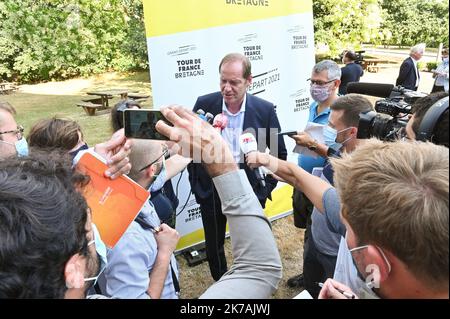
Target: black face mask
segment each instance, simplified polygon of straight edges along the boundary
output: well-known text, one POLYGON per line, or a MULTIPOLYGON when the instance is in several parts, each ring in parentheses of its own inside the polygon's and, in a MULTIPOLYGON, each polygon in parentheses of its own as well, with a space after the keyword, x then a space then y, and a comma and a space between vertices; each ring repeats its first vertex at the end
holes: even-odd
POLYGON ((79 152, 85 150, 89 149, 88 145, 87 144, 86 142, 85 144, 84 144, 77 149, 73 151, 69 152, 69 154, 72 158, 72 160, 76 157, 79 152))

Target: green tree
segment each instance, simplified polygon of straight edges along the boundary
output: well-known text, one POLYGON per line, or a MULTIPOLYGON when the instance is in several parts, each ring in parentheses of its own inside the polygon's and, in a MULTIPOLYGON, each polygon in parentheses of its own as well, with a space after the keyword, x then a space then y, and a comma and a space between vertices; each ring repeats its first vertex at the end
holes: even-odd
POLYGON ((314 19, 315 35, 316 44, 319 46, 327 45, 332 55, 339 53, 344 49, 349 48, 358 49, 363 42, 370 42, 379 37, 379 27, 382 21, 382 12, 380 6, 379 0, 315 0, 313 3, 314 19))
POLYGON ((381 42, 387 45, 412 46, 418 43, 427 43, 428 46, 437 47, 441 42, 448 45, 449 26, 448 22, 449 16, 449 6, 448 1, 438 0, 383 0, 382 5, 384 13, 384 20, 382 26, 382 31, 392 33, 390 38, 381 39, 381 42))
POLYGON ((147 66, 144 59, 145 37, 142 15, 137 15, 142 5, 141 0, 29 0, 23 1, 1 0, 0 8, 0 76, 12 77, 20 81, 37 81, 71 77, 77 75, 85 75, 112 69, 117 70, 125 70, 147 66))

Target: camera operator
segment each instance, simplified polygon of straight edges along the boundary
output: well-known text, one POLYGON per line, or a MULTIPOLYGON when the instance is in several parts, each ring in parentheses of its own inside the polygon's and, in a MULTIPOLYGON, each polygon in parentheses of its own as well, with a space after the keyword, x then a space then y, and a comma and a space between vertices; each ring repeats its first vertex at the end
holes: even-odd
MULTIPOLYGON (((419 129, 425 115, 430 108, 436 103, 440 100, 444 98, 449 96, 449 94, 444 92, 438 92, 417 100, 412 108, 412 116, 408 122, 406 129, 406 134, 410 140, 415 140, 417 135, 419 134, 419 129)), ((449 145, 449 110, 447 109, 442 115, 439 119, 434 128, 432 134, 431 140, 434 144, 446 146, 448 149, 449 145)))
POLYGON ((364 73, 363 69, 360 64, 356 63, 358 59, 358 55, 353 51, 344 51, 342 61, 346 65, 342 69, 341 83, 339 87, 339 95, 343 95, 347 94, 347 87, 348 83, 355 82, 359 82, 364 73))

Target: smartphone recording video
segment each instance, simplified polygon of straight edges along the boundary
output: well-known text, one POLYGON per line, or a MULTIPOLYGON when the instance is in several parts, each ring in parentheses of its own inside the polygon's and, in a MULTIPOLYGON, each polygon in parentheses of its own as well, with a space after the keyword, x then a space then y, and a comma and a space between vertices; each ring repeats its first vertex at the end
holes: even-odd
POLYGON ((160 111, 156 110, 132 109, 127 109, 123 111, 124 121, 125 136, 128 138, 144 139, 161 140, 168 140, 168 138, 158 132, 155 127, 156 123, 160 120, 162 120, 171 125, 165 118, 160 111))

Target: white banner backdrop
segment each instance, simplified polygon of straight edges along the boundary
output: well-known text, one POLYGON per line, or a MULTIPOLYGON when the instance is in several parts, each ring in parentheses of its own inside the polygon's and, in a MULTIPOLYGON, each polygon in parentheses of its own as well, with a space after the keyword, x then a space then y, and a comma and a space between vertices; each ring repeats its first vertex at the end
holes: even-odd
MULTIPOLYGON (((252 63, 253 83, 248 92, 274 103, 283 131, 303 129, 307 122, 310 100, 308 79, 314 64, 314 45, 312 1, 284 0, 279 3, 280 0, 251 1, 211 0, 198 1, 192 0, 166 0, 162 5, 160 0, 144 0, 145 15, 154 107, 157 109, 164 105, 179 104, 192 109, 198 96, 219 91, 219 63, 226 54, 233 52, 239 52, 248 56, 252 63), (197 8, 189 12, 182 12, 184 7, 195 4, 197 8), (172 14, 166 22, 161 16, 172 14), (250 9, 254 16, 249 17, 250 9), (229 13, 232 17, 224 18, 229 13)), ((204 241, 199 207, 191 193, 186 170, 180 180, 178 176, 171 180, 180 202, 177 212, 176 227, 182 237, 177 248, 179 251, 204 241)), ((265 212, 271 220, 289 214, 292 208, 292 188, 280 183, 273 193, 273 202, 268 202, 265 212)), ((296 162, 298 157, 290 152, 294 147, 292 140, 286 136, 285 140, 289 153, 288 160, 296 162)))

